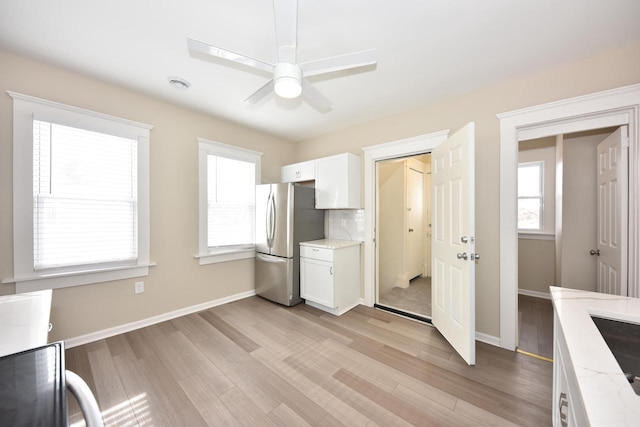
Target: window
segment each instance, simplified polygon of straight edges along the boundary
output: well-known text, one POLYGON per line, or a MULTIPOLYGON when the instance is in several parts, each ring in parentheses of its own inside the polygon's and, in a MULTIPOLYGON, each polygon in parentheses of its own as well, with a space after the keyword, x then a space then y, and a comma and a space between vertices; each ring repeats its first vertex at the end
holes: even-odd
POLYGON ((259 182, 261 153, 199 138, 199 161, 200 209, 199 232, 199 254, 200 264, 205 264, 254 257, 255 229, 255 187, 259 182))
POLYGON ((137 258, 137 158, 136 141, 132 140, 38 120, 34 120, 34 197, 34 267, 36 271, 51 268, 105 263, 132 262, 137 258))
POLYGON ((543 220, 543 201, 544 197, 543 190, 544 162, 529 162, 525 163, 520 163, 518 167, 518 229, 524 231, 542 231, 544 227, 543 220))
POLYGON ((150 126, 18 94, 11 93, 14 103, 14 278, 6 281, 15 282, 18 292, 80 285, 147 275, 149 265, 148 170, 148 147, 150 126))

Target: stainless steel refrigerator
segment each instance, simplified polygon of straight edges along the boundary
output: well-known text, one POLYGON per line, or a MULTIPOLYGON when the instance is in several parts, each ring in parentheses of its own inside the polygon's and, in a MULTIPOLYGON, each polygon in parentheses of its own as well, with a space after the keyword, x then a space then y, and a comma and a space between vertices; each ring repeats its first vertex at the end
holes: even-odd
POLYGON ((322 239, 324 235, 324 211, 315 209, 315 189, 287 183, 281 184, 265 184, 256 186, 256 255, 255 270, 256 292, 259 296, 287 306, 292 306, 301 302, 300 291, 299 256, 300 252, 299 243, 303 241, 322 239))

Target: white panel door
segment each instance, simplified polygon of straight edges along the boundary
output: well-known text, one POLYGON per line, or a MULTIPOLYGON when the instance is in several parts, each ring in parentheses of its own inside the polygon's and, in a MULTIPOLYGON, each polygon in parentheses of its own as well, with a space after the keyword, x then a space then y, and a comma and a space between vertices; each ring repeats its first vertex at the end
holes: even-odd
POLYGON ((423 230, 423 173, 406 165, 407 181, 407 228, 405 231, 407 237, 406 254, 408 277, 409 280, 415 278, 423 273, 423 259, 424 255, 423 246, 424 241, 423 230))
POLYGON ((432 321, 435 326, 469 365, 475 364, 475 271, 474 186, 474 123, 469 123, 432 151, 432 206, 433 210, 432 255, 432 321))
POLYGON ((627 187, 627 160, 625 143, 627 139, 627 126, 621 126, 602 142, 597 147, 597 252, 598 257, 597 280, 597 292, 627 296, 627 275, 626 256, 627 234, 621 230, 626 229, 627 211, 626 195, 627 187))

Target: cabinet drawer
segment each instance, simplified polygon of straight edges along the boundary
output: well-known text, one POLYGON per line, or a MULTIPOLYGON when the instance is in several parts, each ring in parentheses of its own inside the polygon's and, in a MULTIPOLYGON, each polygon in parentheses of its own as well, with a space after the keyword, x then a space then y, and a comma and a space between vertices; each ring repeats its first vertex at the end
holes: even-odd
POLYGON ((333 261, 333 249, 322 248, 307 246, 302 245, 300 249, 301 249, 300 256, 302 257, 331 262, 333 261))

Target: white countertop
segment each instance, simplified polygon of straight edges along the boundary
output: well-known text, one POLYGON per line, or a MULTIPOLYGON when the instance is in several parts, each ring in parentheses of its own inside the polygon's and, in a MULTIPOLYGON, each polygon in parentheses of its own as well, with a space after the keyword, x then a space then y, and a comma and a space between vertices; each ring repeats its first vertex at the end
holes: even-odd
POLYGON ((566 340, 570 361, 575 371, 580 392, 588 418, 592 426, 640 426, 640 396, 636 395, 591 318, 594 316, 640 324, 640 299, 630 298, 563 288, 551 287, 551 294, 554 306, 558 315, 559 324, 566 340))
POLYGON ((322 248, 331 249, 338 249, 351 246, 359 245, 364 242, 358 241, 347 240, 325 239, 311 241, 301 242, 300 243, 301 246, 306 246, 322 248))

